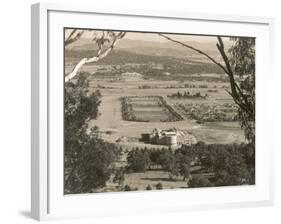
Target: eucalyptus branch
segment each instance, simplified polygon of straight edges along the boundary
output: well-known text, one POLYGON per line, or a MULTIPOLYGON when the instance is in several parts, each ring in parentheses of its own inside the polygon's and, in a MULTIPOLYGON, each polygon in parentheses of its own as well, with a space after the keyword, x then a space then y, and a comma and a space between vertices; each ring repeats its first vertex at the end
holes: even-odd
POLYGON ((64 43, 65 45, 66 46, 76 41, 83 35, 84 31, 82 30, 78 31, 77 29, 73 29, 72 31, 67 38, 64 43))
POLYGON ((185 47, 193 50, 208 58, 210 60, 221 68, 226 73, 228 73, 227 69, 220 63, 217 61, 212 57, 206 53, 202 51, 201 50, 184 43, 181 42, 165 35, 160 33, 158 35, 165 38, 166 39, 173 42, 181 45, 185 47))
POLYGON ((70 80, 74 77, 75 77, 82 66, 89 63, 96 62, 107 56, 113 49, 117 43, 119 41, 125 36, 126 32, 120 32, 116 35, 115 35, 113 40, 109 47, 102 51, 102 47, 103 48, 105 44, 104 43, 100 43, 98 46, 98 50, 95 56, 94 56, 90 58, 85 58, 81 59, 71 72, 65 77, 65 82, 71 81, 70 80))

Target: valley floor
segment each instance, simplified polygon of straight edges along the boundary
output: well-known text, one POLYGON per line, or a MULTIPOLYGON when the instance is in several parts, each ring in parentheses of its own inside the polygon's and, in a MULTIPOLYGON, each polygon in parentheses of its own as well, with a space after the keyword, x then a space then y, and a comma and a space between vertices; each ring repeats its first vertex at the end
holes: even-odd
MULTIPOLYGON (((126 85, 123 83, 114 83, 115 88, 107 89, 100 89, 102 95, 101 102, 99 109, 100 114, 97 120, 91 120, 89 124, 90 127, 97 126, 100 130, 102 138, 110 142, 116 142, 117 139, 123 138, 127 139, 130 145, 135 145, 142 144, 137 140, 141 138, 141 134, 146 133, 150 133, 155 127, 164 130, 176 127, 177 129, 186 130, 193 134, 196 137, 197 141, 203 141, 207 143, 219 143, 223 144, 244 142, 244 138, 243 133, 238 123, 239 122, 206 122, 203 124, 199 124, 194 120, 187 119, 185 116, 183 121, 167 122, 142 122, 126 121, 122 119, 122 114, 120 98, 126 96, 150 96, 152 95, 165 97, 165 100, 179 112, 181 113, 178 108, 175 107, 175 102, 166 97, 167 94, 178 91, 174 89, 143 89, 133 88, 133 85, 140 85, 141 81, 136 82, 138 83, 129 83, 126 85)), ((227 102, 230 100, 226 93, 218 93, 216 97, 228 97, 227 102)), ((211 98, 214 102, 216 100, 211 98)), ((164 80, 160 83, 163 84, 164 80)))

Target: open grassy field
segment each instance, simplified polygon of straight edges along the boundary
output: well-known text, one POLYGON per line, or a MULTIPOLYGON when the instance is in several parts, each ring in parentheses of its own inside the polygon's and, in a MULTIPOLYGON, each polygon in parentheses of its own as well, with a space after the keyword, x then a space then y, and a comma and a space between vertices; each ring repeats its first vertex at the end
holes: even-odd
MULTIPOLYGON (((151 187, 151 190, 156 190, 156 184, 161 183, 163 187, 163 189, 172 189, 187 188, 187 181, 183 181, 182 177, 178 177, 173 179, 170 179, 168 172, 163 171, 159 170, 152 170, 150 171, 142 172, 138 172, 125 174, 124 178, 125 180, 123 184, 123 186, 130 186, 131 190, 145 191, 148 185, 152 186, 151 187)), ((112 181, 108 181, 106 187, 100 189, 94 192, 110 192, 119 191, 118 188, 118 184, 113 182, 112 181)))
POLYGON ((148 185, 150 185, 154 191, 156 189, 156 185, 160 182, 162 183, 164 189, 185 188, 187 187, 187 182, 185 181, 181 178, 170 180, 168 172, 162 171, 147 171, 143 173, 134 173, 126 174, 125 176, 125 180, 124 184, 129 186, 133 189, 138 188, 138 190, 145 190, 148 185))
MULTIPOLYGON (((175 127, 179 129, 186 130, 190 132, 196 137, 198 141, 203 141, 207 143, 223 143, 244 142, 244 136, 238 122, 213 122, 201 124, 196 123, 196 120, 191 120, 184 116, 184 120, 171 122, 161 122, 158 117, 150 122, 141 122, 127 121, 122 119, 122 109, 120 101, 121 97, 136 96, 142 97, 149 96, 160 96, 164 97, 168 104, 174 107, 175 110, 180 113, 179 109, 176 107, 176 103, 208 103, 213 104, 234 103, 223 87, 227 86, 227 83, 220 83, 213 82, 206 83, 210 88, 200 88, 184 89, 188 91, 199 91, 208 93, 209 97, 206 99, 183 99, 177 100, 166 98, 167 94, 175 93, 178 89, 166 88, 167 86, 171 86, 182 84, 182 82, 174 81, 145 80, 135 81, 109 81, 100 77, 95 78, 93 74, 90 85, 92 91, 100 89, 102 95, 101 102, 99 109, 100 115, 97 120, 91 120, 89 124, 91 127, 96 126, 100 127, 101 135, 105 140, 112 142, 116 142, 120 137, 124 137, 137 140, 134 142, 128 142, 127 145, 132 145, 143 144, 137 142, 142 133, 150 133, 154 128, 167 129, 175 127), (154 89, 143 89, 137 88, 141 85, 154 85, 158 87, 154 89), (218 92, 208 92, 208 89, 212 89, 215 85, 218 92), (98 88, 98 86, 102 86, 105 88, 98 88)), ((153 117, 155 113, 159 113, 159 108, 155 107, 151 102, 146 106, 144 107, 141 102, 135 102, 135 111, 142 116, 153 117)), ((205 82, 199 82, 193 82, 197 85, 206 84, 205 82)))
POLYGON ((158 97, 129 97, 131 98, 127 98, 133 109, 133 112, 137 119, 143 120, 151 122, 160 122, 161 120, 165 120, 168 119, 170 115, 166 108, 162 105, 161 104, 158 97))
POLYGON ((121 99, 122 103, 122 116, 124 120, 132 121, 149 122, 166 122, 177 121, 182 120, 182 117, 176 113, 174 109, 168 105, 165 99, 161 96, 135 96, 133 97, 124 97, 121 99))

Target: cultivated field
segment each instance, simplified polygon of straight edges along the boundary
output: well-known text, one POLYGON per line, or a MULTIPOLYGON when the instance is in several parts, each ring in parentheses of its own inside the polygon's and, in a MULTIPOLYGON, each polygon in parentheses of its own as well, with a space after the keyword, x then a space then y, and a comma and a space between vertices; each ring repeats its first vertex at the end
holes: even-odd
MULTIPOLYGON (((91 81, 91 87, 92 91, 99 89, 102 95, 101 102, 99 109, 100 115, 97 120, 90 121, 90 127, 99 126, 103 138, 111 142, 116 142, 119 138, 127 139, 118 144, 135 146, 140 144, 139 139, 142 133, 149 133, 155 128, 167 130, 175 127, 182 130, 187 130, 193 134, 199 141, 203 141, 207 143, 223 143, 244 142, 244 138, 238 122, 225 121, 217 122, 206 122, 203 124, 198 124, 195 119, 190 119, 182 109, 178 105, 179 103, 190 104, 196 104, 203 103, 212 105, 217 104, 233 103, 233 101, 224 88, 228 85, 227 83, 207 82, 209 88, 186 88, 182 90, 194 92, 199 91, 203 94, 207 94, 210 96, 206 99, 171 99, 166 96, 174 93, 178 90, 174 88, 166 88, 173 86, 181 85, 184 83, 177 81, 143 80, 133 81, 128 81, 96 77, 93 75, 91 81), (139 117, 149 119, 150 122, 127 121, 122 118, 122 107, 120 99, 124 97, 137 97, 141 98, 133 101, 134 112, 139 117), (149 96, 154 96, 163 97, 168 104, 179 114, 183 117, 183 121, 161 122, 159 116, 168 116, 167 111, 163 111, 160 107, 155 105, 155 99, 147 100, 149 96), (149 86, 157 86, 157 88, 140 89, 139 87, 144 85, 149 86), (216 89, 218 92, 208 92, 209 89, 216 89)), ((197 86, 206 84, 206 82, 201 81, 188 81, 188 83, 193 83, 197 86)))
POLYGON ((122 106, 122 118, 129 121, 150 122, 166 122, 179 121, 183 119, 166 101, 162 96, 136 96, 132 97, 125 97, 121 98, 122 106))

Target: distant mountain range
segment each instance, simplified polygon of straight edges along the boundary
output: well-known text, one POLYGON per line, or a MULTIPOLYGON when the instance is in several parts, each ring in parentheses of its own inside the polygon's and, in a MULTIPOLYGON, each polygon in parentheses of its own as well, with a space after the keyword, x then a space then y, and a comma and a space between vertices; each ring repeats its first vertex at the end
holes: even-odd
MULTIPOLYGON (((136 40, 124 39, 119 41, 114 50, 120 50, 125 51, 136 54, 154 56, 166 56, 180 58, 188 56, 199 56, 199 54, 192 50, 184 47, 176 43, 170 41, 164 42, 148 41, 136 40)), ((215 57, 219 56, 219 53, 216 47, 214 42, 204 42, 190 41, 185 43, 201 50, 215 57)), ((80 39, 69 46, 67 50, 76 51, 86 51, 95 50, 96 48, 95 44, 89 39, 83 38, 85 39, 80 39)), ((230 42, 225 42, 225 48, 230 48, 230 42)))
MULTIPOLYGON (((127 67, 122 68, 131 72, 138 72, 144 74, 149 77, 161 76, 160 79, 163 76, 161 72, 162 70, 168 72, 174 76, 182 74, 186 75, 199 74, 222 74, 223 70, 211 62, 204 56, 180 45, 172 42, 141 41, 137 40, 123 39, 125 40, 120 40, 113 51, 104 58, 94 64, 116 65, 122 65, 137 64, 143 66, 127 67), (158 65, 163 67, 163 69, 159 69, 158 65)), ((97 51, 95 44, 89 39, 82 39, 67 47, 65 51, 66 65, 72 65, 76 64, 83 58, 93 57, 97 51)), ((187 43, 193 46, 201 49, 219 60, 222 59, 216 49, 215 43, 201 42, 192 41, 187 43)))

